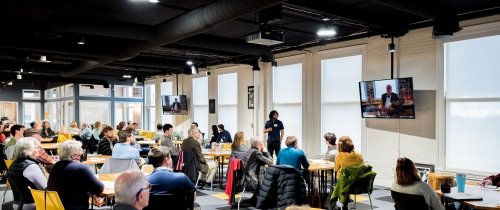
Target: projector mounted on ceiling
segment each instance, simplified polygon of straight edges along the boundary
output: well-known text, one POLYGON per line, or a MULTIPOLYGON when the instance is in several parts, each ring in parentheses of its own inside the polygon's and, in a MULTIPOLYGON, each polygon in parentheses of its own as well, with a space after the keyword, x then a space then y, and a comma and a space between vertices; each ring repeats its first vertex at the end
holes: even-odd
POLYGON ((262 28, 258 31, 252 34, 246 36, 246 40, 249 44, 250 43, 269 46, 273 45, 282 44, 284 40, 283 35, 283 31, 272 30, 270 27, 260 27, 262 28))

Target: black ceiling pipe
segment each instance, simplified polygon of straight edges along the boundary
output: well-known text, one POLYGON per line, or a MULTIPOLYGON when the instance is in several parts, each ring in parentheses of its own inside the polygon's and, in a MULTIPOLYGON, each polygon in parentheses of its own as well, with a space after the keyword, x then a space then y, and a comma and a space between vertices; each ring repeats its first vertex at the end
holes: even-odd
POLYGON ((91 84, 102 85, 106 87, 109 87, 109 82, 105 80, 97 79, 75 78, 63 78, 59 76, 55 76, 35 75, 23 74, 22 76, 22 80, 17 80, 16 78, 16 74, 10 74, 2 77, 1 81, 23 81, 47 83, 48 82, 68 83, 85 84, 91 84))
MULTIPOLYGON (((231 0, 222 0, 193 10, 182 15, 167 21, 156 28, 152 41, 138 41, 123 48, 117 53, 125 60, 137 56, 140 52, 184 39, 213 29, 219 25, 228 22, 244 15, 258 11, 280 3, 284 0, 241 0, 237 1, 231 0)), ((61 72, 61 76, 66 77, 71 77, 89 70, 117 60, 118 59, 100 59, 96 61, 85 61, 80 63, 73 68, 66 72, 61 72)))
POLYGON ((272 61, 273 58, 272 53, 270 48, 265 46, 254 44, 247 43, 246 41, 214 36, 201 34, 176 42, 176 44, 188 46, 193 47, 198 47, 230 52, 237 53, 242 53, 252 55, 257 55, 262 57, 264 62, 272 61))

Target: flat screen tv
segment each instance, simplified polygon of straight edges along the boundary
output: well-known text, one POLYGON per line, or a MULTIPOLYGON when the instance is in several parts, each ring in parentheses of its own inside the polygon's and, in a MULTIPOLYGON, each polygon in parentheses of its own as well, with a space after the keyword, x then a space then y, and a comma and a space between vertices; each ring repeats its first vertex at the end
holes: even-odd
POLYGON ((400 78, 383 80, 365 81, 359 82, 359 86, 362 118, 378 118, 401 119, 415 119, 414 98, 412 77, 400 78))
POLYGON ((162 104, 163 114, 166 115, 187 115, 188 113, 188 108, 187 99, 186 95, 165 95, 161 97, 162 99, 162 104))

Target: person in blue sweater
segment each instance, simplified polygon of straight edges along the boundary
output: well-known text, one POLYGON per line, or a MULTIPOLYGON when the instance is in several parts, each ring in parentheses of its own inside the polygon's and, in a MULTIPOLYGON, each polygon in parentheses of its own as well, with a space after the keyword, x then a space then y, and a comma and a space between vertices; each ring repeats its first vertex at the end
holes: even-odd
POLYGON ((305 154, 303 150, 299 149, 298 150, 298 145, 297 138, 294 136, 288 136, 285 141, 287 148, 283 149, 279 152, 278 157, 276 163, 278 165, 288 165, 292 166, 297 169, 297 170, 302 172, 302 169, 308 169, 309 167, 309 163, 305 154))

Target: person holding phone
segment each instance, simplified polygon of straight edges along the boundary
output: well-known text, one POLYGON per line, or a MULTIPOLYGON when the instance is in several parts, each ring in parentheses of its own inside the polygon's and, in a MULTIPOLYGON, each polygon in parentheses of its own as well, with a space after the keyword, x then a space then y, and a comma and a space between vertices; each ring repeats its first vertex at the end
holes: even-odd
POLYGON ((273 151, 277 157, 281 147, 281 143, 283 139, 284 133, 284 128, 283 123, 279 120, 278 119, 279 115, 277 111, 276 110, 272 110, 269 115, 269 120, 265 123, 265 127, 264 132, 268 134, 267 143, 268 150, 272 158, 273 156, 273 151))

